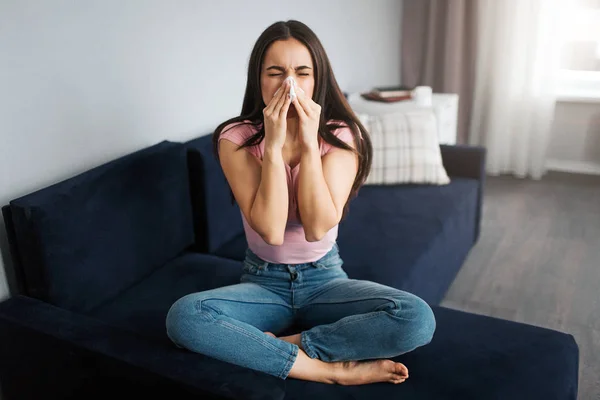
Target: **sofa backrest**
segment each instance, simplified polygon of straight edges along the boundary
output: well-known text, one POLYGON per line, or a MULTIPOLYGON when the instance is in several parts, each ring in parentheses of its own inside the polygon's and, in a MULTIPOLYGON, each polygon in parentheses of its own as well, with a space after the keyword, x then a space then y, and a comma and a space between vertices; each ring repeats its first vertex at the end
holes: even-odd
POLYGON ((212 135, 208 134, 184 143, 188 149, 188 159, 191 195, 194 213, 194 223, 196 234, 196 247, 198 251, 214 253, 227 242, 244 233, 240 210, 237 204, 232 204, 230 189, 221 167, 213 152, 212 145, 212 135))
POLYGON ((73 177, 13 200, 9 204, 12 228, 15 243, 10 249, 18 249, 18 255, 12 255, 22 269, 27 294, 71 310, 84 312, 92 310, 142 279, 191 245, 194 241, 186 153, 186 148, 180 143, 162 141, 99 166, 73 177))

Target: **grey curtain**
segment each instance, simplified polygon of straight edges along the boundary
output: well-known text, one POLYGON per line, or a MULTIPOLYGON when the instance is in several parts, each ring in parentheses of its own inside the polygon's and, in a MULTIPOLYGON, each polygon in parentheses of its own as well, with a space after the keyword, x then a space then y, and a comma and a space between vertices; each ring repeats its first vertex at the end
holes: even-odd
POLYGON ((457 135, 457 144, 468 144, 468 134, 474 89, 477 28, 477 0, 404 0, 402 21, 401 66, 401 85, 412 87, 419 85, 431 86, 435 93, 458 93, 459 103, 457 135))

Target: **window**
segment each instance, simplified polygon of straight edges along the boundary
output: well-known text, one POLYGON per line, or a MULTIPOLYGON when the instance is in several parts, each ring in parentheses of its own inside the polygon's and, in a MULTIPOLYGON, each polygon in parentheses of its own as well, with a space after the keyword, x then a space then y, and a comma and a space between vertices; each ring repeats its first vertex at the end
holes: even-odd
POLYGON ((561 69, 577 71, 591 71, 600 72, 600 0, 573 1, 572 4, 566 7, 566 12, 563 16, 563 43, 560 60, 561 69))
POLYGON ((561 38, 559 58, 559 83, 558 90, 560 98, 565 99, 589 100, 600 101, 600 0, 563 0, 563 7, 559 29, 561 38))

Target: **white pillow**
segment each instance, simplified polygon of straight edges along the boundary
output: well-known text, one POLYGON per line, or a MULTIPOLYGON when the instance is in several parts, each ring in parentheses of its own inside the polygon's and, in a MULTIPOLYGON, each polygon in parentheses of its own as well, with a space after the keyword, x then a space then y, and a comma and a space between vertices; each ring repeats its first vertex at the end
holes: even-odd
POLYGON ((365 181, 365 185, 381 185, 405 183, 416 183, 440 185, 448 184, 450 179, 443 165, 438 136, 436 115, 431 108, 425 109, 415 109, 378 115, 370 115, 362 114, 358 116, 370 135, 373 147, 373 156, 371 172, 365 181))

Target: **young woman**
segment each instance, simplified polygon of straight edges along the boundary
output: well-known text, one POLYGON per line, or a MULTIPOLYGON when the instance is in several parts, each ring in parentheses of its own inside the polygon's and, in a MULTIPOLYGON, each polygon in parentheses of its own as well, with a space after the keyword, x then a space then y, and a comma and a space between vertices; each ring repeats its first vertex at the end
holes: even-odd
POLYGON ((292 20, 273 24, 260 35, 250 56, 247 85, 241 115, 222 123, 214 133, 214 147, 235 200, 239 204, 248 244, 241 283, 184 296, 170 308, 167 318, 167 332, 172 341, 179 346, 218 359, 267 373, 283 379, 289 377, 320 382, 353 385, 377 382, 401 383, 409 377, 406 366, 388 359, 429 343, 435 330, 435 319, 429 306, 415 295, 370 281, 350 279, 344 270, 336 241, 339 223, 347 213, 349 199, 355 195, 369 173, 372 149, 368 133, 350 108, 337 83, 324 48, 314 33, 301 22, 292 20), (294 323, 306 329, 291 336, 276 336, 294 323))

